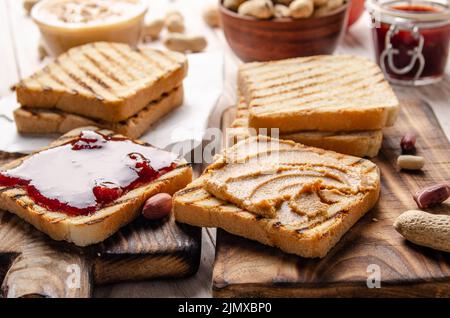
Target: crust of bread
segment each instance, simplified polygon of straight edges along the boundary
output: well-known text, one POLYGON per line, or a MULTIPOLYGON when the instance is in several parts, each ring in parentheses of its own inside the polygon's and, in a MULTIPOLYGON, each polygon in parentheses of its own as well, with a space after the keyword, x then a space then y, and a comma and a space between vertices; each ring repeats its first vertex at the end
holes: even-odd
POLYGON ((243 65, 239 72, 238 80, 241 91, 249 107, 249 126, 256 128, 279 128, 281 133, 289 133, 308 130, 333 131, 346 131, 379 130, 394 123, 398 112, 398 101, 392 89, 385 80, 378 66, 365 58, 349 56, 312 56, 314 57, 297 58, 271 62, 256 62, 243 65))
POLYGON ((383 135, 381 130, 376 130, 372 131, 368 131, 351 133, 343 133, 341 134, 337 133, 328 135, 325 133, 297 133, 282 135, 281 139, 291 140, 295 142, 301 143, 309 146, 321 148, 359 157, 375 157, 378 153, 382 144, 383 135))
MULTIPOLYGON (((201 177, 193 182, 184 189, 177 192, 173 198, 173 209, 176 221, 202 227, 217 227, 233 234, 257 241, 270 246, 277 247, 286 252, 309 258, 324 257, 328 252, 353 225, 368 211, 376 204, 380 193, 380 177, 378 168, 368 161, 315 148, 310 148, 312 151, 342 159, 350 165, 358 164, 363 165, 370 171, 373 182, 370 188, 363 192, 355 193, 351 204, 343 210, 337 212, 330 217, 319 223, 314 222, 308 226, 300 225, 290 217, 280 214, 273 218, 265 217, 246 211, 233 204, 218 198, 207 191, 206 183, 211 169, 224 163, 224 159, 221 155, 206 171, 201 177)), ((293 142, 282 141, 288 145, 293 142)), ((237 145, 231 149, 238 149, 237 145)), ((245 146, 244 141, 240 145, 245 146)))
POLYGON ((62 134, 66 133, 74 129, 81 127, 94 125, 104 129, 112 130, 133 139, 140 138, 149 128, 149 127, 175 108, 181 106, 183 102, 183 88, 179 87, 174 90, 162 96, 158 101, 152 102, 132 117, 118 123, 113 123, 100 120, 95 120, 78 115, 56 110, 48 109, 37 109, 22 107, 14 111, 14 118, 18 131, 22 133, 41 134, 49 134, 53 133, 62 134))
MULTIPOLYGON (((310 146, 334 151, 345 154, 361 157, 375 157, 381 148, 383 135, 381 130, 370 130, 366 131, 346 132, 333 132, 307 131, 283 134, 279 135, 279 139, 290 140, 310 146)), ((256 135, 260 130, 248 128, 248 111, 244 97, 239 97, 236 114, 236 118, 231 125, 226 131, 227 135, 227 141, 232 145, 252 135, 256 135)), ((270 130, 265 129, 263 133, 270 133, 270 130)))
POLYGON ((147 106, 150 101, 156 100, 163 94, 169 92, 180 85, 187 73, 188 64, 185 55, 176 52, 162 51, 147 48, 139 49, 133 49, 127 45, 118 43, 97 42, 74 48, 61 55, 53 62, 31 76, 22 80, 16 87, 17 99, 21 105, 34 108, 57 109, 70 113, 111 122, 119 122, 132 116, 147 106))
POLYGON ((276 127, 280 129, 280 133, 290 133, 302 130, 341 131, 354 131, 379 130, 386 126, 387 120, 387 114, 385 110, 379 108, 365 111, 355 110, 348 110, 337 112, 332 112, 322 111, 319 113, 311 113, 304 117, 304 112, 294 111, 288 114, 284 113, 261 115, 257 115, 251 111, 249 115, 249 126, 256 128, 271 128, 276 127))
MULTIPOLYGON (((375 131, 353 132, 345 133, 307 132, 303 132, 279 135, 279 138, 285 140, 289 140, 309 146, 320 148, 359 157, 367 157, 371 158, 377 156, 382 144, 383 135, 381 130, 373 130, 375 131)), ((255 130, 255 134, 252 134, 248 128, 241 127, 226 129, 228 145, 232 145, 251 136, 256 134, 257 130, 255 130)))
MULTIPOLYGON (((22 188, 15 188, 0 187, 0 209, 12 212, 55 240, 64 240, 73 243, 78 246, 86 246, 101 242, 113 234, 122 227, 129 223, 140 215, 142 206, 147 199, 155 194, 163 192, 171 194, 184 187, 192 180, 192 170, 183 159, 176 169, 166 174, 149 184, 132 190, 109 205, 91 215, 83 216, 72 216, 62 213, 49 211, 35 204, 22 188)), ((42 150, 60 145, 79 135, 82 129, 96 130, 105 135, 115 135, 109 130, 100 130, 95 127, 85 127, 69 132, 42 150)), ((9 169, 21 164, 28 156, 14 161, 2 167, 2 169, 9 169)))

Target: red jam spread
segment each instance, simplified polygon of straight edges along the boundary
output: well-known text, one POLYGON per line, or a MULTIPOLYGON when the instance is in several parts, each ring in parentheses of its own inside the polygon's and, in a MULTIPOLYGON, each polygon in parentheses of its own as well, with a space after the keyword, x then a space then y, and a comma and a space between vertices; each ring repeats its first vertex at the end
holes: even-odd
MULTIPOLYGON (((444 73, 449 52, 450 30, 450 24, 432 28, 423 28, 419 26, 419 32, 423 39, 423 47, 421 53, 423 57, 423 67, 420 66, 420 61, 416 60, 414 66, 407 72, 402 73, 393 69, 386 60, 382 61, 383 57, 383 52, 386 48, 385 42, 386 36, 392 24, 381 23, 379 27, 373 28, 376 57, 379 62, 385 64, 385 72, 392 78, 402 80, 411 80, 425 78, 434 78, 441 77, 444 73)), ((415 48, 419 47, 419 38, 413 35, 413 31, 400 28, 396 34, 391 37, 390 42, 394 49, 398 49, 398 54, 393 55, 393 63, 397 69, 407 68, 412 61, 412 57, 411 53, 415 48)), ((440 12, 439 8, 425 5, 407 5, 401 5, 391 6, 391 9, 401 11, 413 13, 426 14, 440 12)))
POLYGON ((77 138, 70 142, 35 154, 25 160, 18 167, 0 172, 0 186, 24 188, 35 203, 52 211, 61 212, 74 216, 91 214, 130 191, 142 185, 147 184, 176 167, 175 161, 177 157, 175 154, 148 146, 136 143, 129 139, 108 137, 97 132, 85 130, 77 138))

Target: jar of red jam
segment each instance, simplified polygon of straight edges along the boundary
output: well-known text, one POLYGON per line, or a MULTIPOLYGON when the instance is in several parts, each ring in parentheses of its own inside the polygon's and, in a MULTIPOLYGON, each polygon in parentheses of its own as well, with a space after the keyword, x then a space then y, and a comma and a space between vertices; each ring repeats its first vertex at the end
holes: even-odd
POLYGON ((408 1, 390 0, 368 0, 367 7, 372 19, 372 33, 376 58, 386 77, 390 81, 397 84, 414 85, 421 85, 435 83, 442 79, 445 69, 449 52, 450 30, 450 15, 449 0, 412 0, 408 1))

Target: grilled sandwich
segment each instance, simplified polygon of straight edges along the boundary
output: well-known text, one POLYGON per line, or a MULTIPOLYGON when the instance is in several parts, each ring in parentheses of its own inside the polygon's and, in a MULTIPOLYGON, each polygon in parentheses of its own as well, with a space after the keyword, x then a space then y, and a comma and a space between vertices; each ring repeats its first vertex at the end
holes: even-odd
POLYGON ((173 210, 177 221, 201 227, 218 227, 233 234, 257 241, 303 257, 324 257, 352 225, 376 204, 380 190, 380 175, 377 166, 368 160, 302 145, 291 141, 277 140, 262 135, 246 139, 227 149, 205 172, 201 177, 174 195, 173 210))
POLYGON ((185 56, 177 52, 162 51, 146 48, 133 48, 125 44, 102 42, 98 42, 76 47, 61 55, 53 62, 34 74, 20 81, 16 88, 18 102, 23 106, 30 108, 56 109, 70 113, 111 122, 119 122, 127 119, 134 115, 147 106, 149 102, 159 99, 162 95, 171 91, 180 85, 187 72, 187 60, 185 56))
POLYGON ((184 159, 179 159, 173 154, 151 147, 144 143, 127 139, 108 130, 104 130, 93 127, 84 127, 70 132, 60 137, 48 147, 30 155, 12 162, 0 168, 0 209, 12 212, 56 240, 65 240, 79 246, 85 246, 101 242, 140 215, 142 206, 147 199, 155 194, 163 192, 171 194, 187 185, 192 179, 192 171, 184 159), (146 152, 134 152, 129 150, 141 149, 146 152), (92 201, 95 203, 94 208, 88 204, 92 201), (112 142, 119 143, 115 146, 108 144, 112 142), (145 157, 149 153, 151 158, 145 157))
POLYGON ((54 133, 59 134, 63 134, 80 127, 89 126, 95 126, 111 130, 128 137, 134 139, 138 138, 146 132, 149 128, 152 125, 165 115, 175 108, 181 105, 183 101, 183 87, 177 87, 172 91, 163 95, 160 99, 150 103, 143 109, 131 117, 123 121, 115 123, 101 120, 95 120, 86 117, 57 110, 35 108, 21 107, 14 111, 14 118, 18 131, 22 133, 43 134, 49 134, 54 133))
MULTIPOLYGON (((373 157, 377 155, 381 147, 383 135, 381 130, 370 130, 366 131, 335 132, 325 131, 306 131, 291 133, 286 133, 279 136, 280 139, 290 140, 310 146, 331 150, 341 153, 361 157, 373 157)), ((253 134, 257 134, 260 130, 255 130, 249 129, 248 120, 248 108, 242 95, 239 99, 236 113, 236 117, 231 126, 227 131, 228 140, 233 144, 240 140, 247 138, 253 134)), ((270 130, 265 129, 263 133, 270 133, 270 130)))
POLYGON ((379 130, 386 126, 391 126, 396 119, 399 103, 394 93, 376 64, 362 57, 350 56, 337 56, 329 55, 298 58, 269 62, 261 62, 249 63, 242 66, 239 72, 238 83, 241 91, 249 108, 249 126, 256 128, 280 128, 280 133, 294 133, 300 131, 354 131, 379 130))

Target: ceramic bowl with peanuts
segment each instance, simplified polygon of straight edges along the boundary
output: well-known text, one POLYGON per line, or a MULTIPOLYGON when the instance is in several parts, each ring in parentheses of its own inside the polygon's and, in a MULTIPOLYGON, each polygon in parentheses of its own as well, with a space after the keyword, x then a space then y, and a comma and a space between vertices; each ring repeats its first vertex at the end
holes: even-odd
POLYGON ((221 0, 219 6, 222 24, 226 39, 234 52, 245 62, 275 60, 293 57, 323 54, 332 54, 337 46, 345 31, 348 18, 349 0, 221 0))

